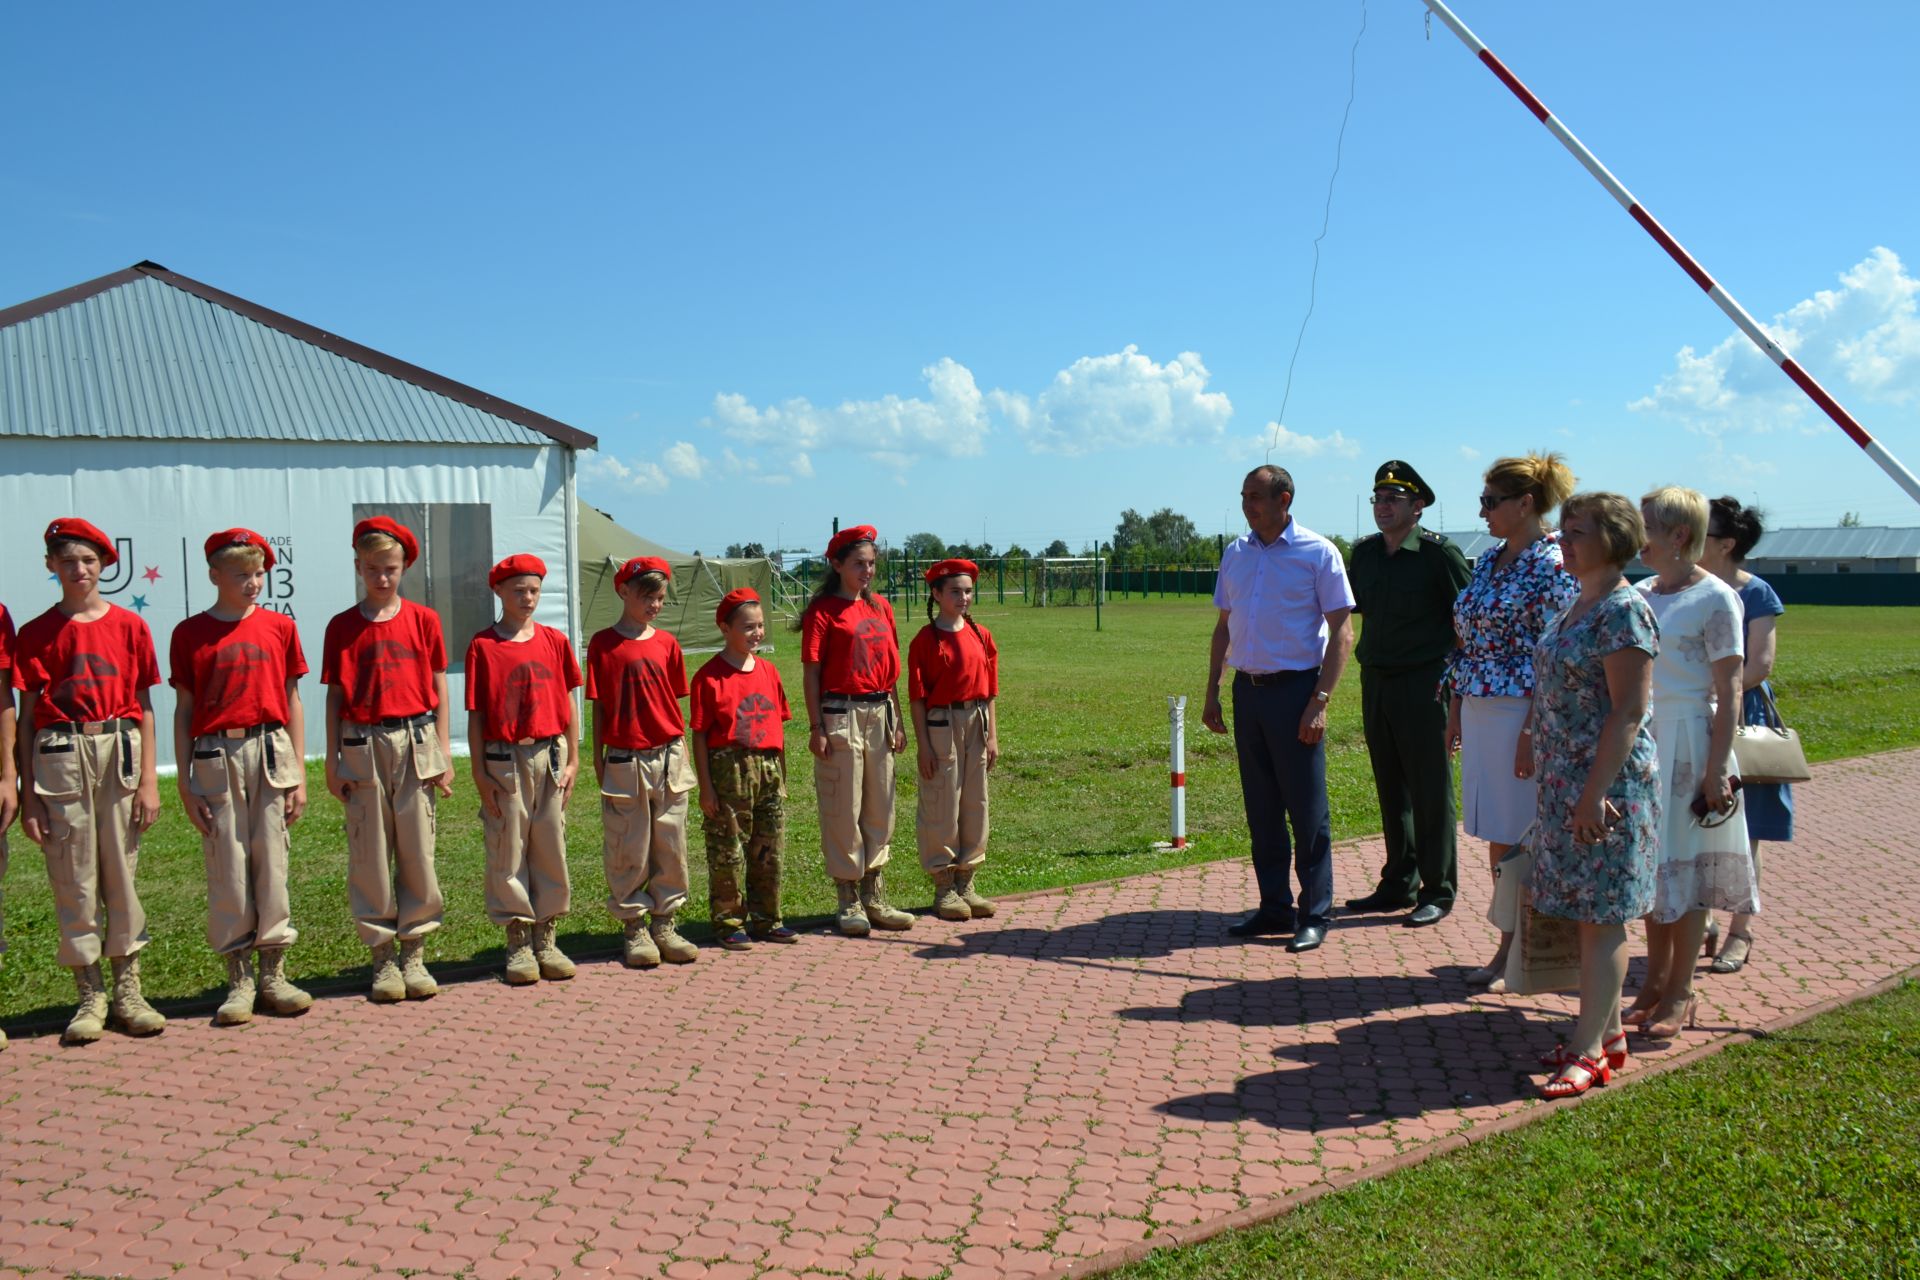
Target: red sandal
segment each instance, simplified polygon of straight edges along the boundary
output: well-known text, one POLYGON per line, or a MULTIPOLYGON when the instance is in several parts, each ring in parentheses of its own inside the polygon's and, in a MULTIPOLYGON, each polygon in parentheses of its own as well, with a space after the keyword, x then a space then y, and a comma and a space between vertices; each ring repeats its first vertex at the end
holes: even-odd
POLYGON ((1598 1062, 1584 1056, 1578 1056, 1562 1067, 1541 1089, 1542 1098, 1552 1100, 1582 1095, 1596 1085, 1608 1085, 1613 1072, 1604 1056, 1598 1062), (1584 1073, 1584 1078, 1576 1078, 1575 1072, 1584 1073))
MULTIPOLYGON (((1623 1031, 1603 1043, 1603 1055, 1611 1072, 1622 1071, 1629 1056, 1626 1036, 1623 1031)), ((1580 1056, 1572 1052, 1564 1042, 1550 1052, 1540 1056, 1538 1060, 1542 1066, 1559 1068, 1578 1062, 1580 1056)))

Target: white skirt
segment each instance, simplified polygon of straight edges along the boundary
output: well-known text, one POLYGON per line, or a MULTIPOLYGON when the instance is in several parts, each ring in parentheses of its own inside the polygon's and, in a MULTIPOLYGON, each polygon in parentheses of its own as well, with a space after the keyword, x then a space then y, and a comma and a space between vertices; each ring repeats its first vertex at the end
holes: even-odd
POLYGON ((1664 788, 1662 841, 1658 853, 1654 904, 1648 918, 1662 924, 1672 923, 1699 909, 1756 914, 1761 910, 1743 803, 1728 820, 1710 828, 1702 827, 1690 808, 1699 790, 1710 743, 1711 717, 1698 711, 1662 716, 1656 707, 1651 727, 1657 748, 1659 785, 1664 788))
POLYGON ((1518 779, 1513 772, 1517 742, 1531 703, 1529 698, 1466 696, 1461 703, 1461 767, 1464 829, 1469 835, 1494 843, 1510 845, 1516 842, 1536 817, 1537 789, 1535 779, 1518 779))

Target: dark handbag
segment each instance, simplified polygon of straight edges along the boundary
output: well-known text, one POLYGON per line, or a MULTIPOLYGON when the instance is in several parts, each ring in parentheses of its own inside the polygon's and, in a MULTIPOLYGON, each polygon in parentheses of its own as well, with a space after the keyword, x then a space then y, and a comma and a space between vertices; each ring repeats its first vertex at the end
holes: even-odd
POLYGON ((1812 776, 1797 733, 1783 724, 1770 691, 1762 687, 1767 723, 1759 725, 1741 725, 1736 728, 1733 746, 1736 773, 1745 785, 1808 782, 1812 776))

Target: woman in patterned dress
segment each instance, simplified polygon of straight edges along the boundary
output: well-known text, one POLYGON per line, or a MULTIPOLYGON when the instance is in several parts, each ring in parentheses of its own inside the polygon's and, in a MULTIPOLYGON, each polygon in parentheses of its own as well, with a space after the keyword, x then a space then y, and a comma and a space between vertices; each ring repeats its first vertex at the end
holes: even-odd
MULTIPOLYGON (((1744 562, 1763 534, 1762 514, 1729 496, 1712 499, 1707 542, 1700 564, 1736 590, 1743 607, 1742 725, 1769 724, 1770 684, 1776 652, 1776 618, 1786 611, 1778 595, 1767 582, 1744 569, 1744 562)), ((1747 784, 1740 795, 1747 823, 1756 884, 1762 872, 1761 841, 1792 841, 1794 817, 1792 789, 1788 784, 1747 784)), ((1750 957, 1752 914, 1734 914, 1725 940, 1710 970, 1717 974, 1738 972, 1750 957)))
POLYGON ((1646 981, 1623 1020, 1657 1038, 1671 1037, 1692 1020, 1694 967, 1712 910, 1758 913, 1759 904, 1745 817, 1731 790, 1733 735, 1741 703, 1742 609, 1734 590, 1698 564, 1706 540, 1709 512, 1706 497, 1696 490, 1664 486, 1641 499, 1648 540, 1641 560, 1657 575, 1638 584, 1659 623, 1661 643, 1653 674, 1653 731, 1658 750, 1665 812, 1653 910, 1647 915, 1648 953, 1646 981), (1697 819, 1691 807, 1698 796, 1713 817, 1697 819))
MULTIPOLYGON (((1512 767, 1516 742, 1534 686, 1533 651, 1546 621, 1573 599, 1579 587, 1562 567, 1559 537, 1548 528, 1547 517, 1572 492, 1575 477, 1557 454, 1501 458, 1485 473, 1479 508, 1490 533, 1503 541, 1477 557, 1470 582, 1455 602, 1454 623, 1459 645, 1448 658, 1444 692, 1449 698, 1448 745, 1460 755, 1465 833, 1489 842, 1490 869, 1496 867, 1534 818, 1536 795, 1532 781, 1515 778, 1512 767)), ((1503 931, 1494 959, 1467 975, 1467 982, 1500 990, 1512 934, 1503 931)))
POLYGON ((1531 900, 1536 910, 1578 923, 1581 962, 1580 1013, 1569 1041, 1541 1061, 1560 1069, 1542 1090, 1548 1098, 1571 1096, 1609 1079, 1628 1057, 1619 1004, 1627 967, 1626 925, 1651 907, 1662 806, 1654 744, 1647 727, 1654 659, 1661 643, 1646 599, 1627 585, 1622 570, 1645 540, 1639 511, 1620 494, 1592 493, 1573 496, 1565 505, 1561 545, 1566 568, 1579 582, 1578 598, 1546 624, 1535 651, 1536 682, 1528 724, 1519 737, 1513 768, 1517 777, 1538 779, 1531 900))

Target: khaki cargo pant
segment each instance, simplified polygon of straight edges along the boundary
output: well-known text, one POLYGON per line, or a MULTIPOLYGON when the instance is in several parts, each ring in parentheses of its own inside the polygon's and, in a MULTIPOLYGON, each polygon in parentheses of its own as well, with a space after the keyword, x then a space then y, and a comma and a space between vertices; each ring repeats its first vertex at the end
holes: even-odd
POLYGON ((297 932, 290 923, 289 878, 289 837, 285 813, 287 793, 304 779, 304 762, 284 727, 245 739, 206 734, 193 740, 187 780, 189 792, 209 805, 212 830, 201 838, 208 888, 208 942, 214 953, 224 955, 259 948, 285 948, 296 942, 297 932))
POLYGON ((750 925, 757 930, 769 929, 782 923, 779 903, 784 825, 784 767, 779 751, 726 747, 709 752, 709 774, 721 813, 704 822, 709 879, 710 920, 717 931, 726 932, 750 925))
POLYGON ((370 947, 422 937, 442 926, 444 905, 435 867, 436 795, 428 780, 445 773, 449 767, 430 716, 421 723, 390 728, 342 721, 338 773, 351 784, 346 800, 350 905, 361 940, 370 947))
POLYGON ((684 738, 644 751, 609 746, 606 751, 602 790, 603 852, 610 914, 623 921, 673 914, 684 905, 688 895, 686 828, 689 800, 695 779, 684 738))
POLYGON ((138 953, 148 942, 145 913, 135 887, 139 840, 131 815, 139 780, 141 733, 137 727, 91 734, 45 728, 35 734, 35 790, 47 810, 49 834, 44 848, 60 932, 58 962, 69 969, 138 953), (104 905, 106 916, 104 939, 99 916, 104 905))
POLYGON ((944 707, 927 707, 927 743, 938 761, 934 777, 918 784, 917 837, 921 865, 927 873, 976 868, 984 862, 989 825, 987 750, 989 703, 981 700, 944 707))
POLYGON ((888 864, 895 816, 895 763, 890 741, 893 722, 890 702, 846 702, 828 694, 822 698, 823 726, 831 747, 827 758, 814 762, 822 853, 829 876, 838 881, 856 881, 888 864))
POLYGON ((486 854, 486 907, 492 923, 546 920, 570 911, 570 884, 565 842, 566 816, 558 777, 567 765, 566 739, 557 737, 522 744, 500 741, 484 742, 482 768, 498 789, 499 817, 481 808, 486 854))

